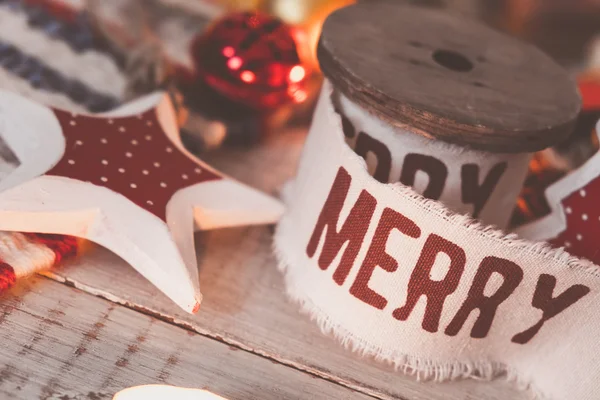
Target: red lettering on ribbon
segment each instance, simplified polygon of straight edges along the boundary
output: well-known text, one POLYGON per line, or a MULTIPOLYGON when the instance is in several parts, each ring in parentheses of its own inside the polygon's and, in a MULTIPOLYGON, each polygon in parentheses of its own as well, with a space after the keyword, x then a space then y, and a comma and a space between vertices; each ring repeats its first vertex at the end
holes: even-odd
POLYGON ((579 300, 590 292, 590 288, 584 285, 578 284, 572 286, 556 297, 552 297, 557 280, 554 276, 547 274, 541 274, 538 281, 533 297, 532 306, 541 310, 543 314, 539 322, 528 329, 516 335, 512 338, 512 342, 522 344, 529 342, 539 331, 546 321, 554 317, 579 300))
POLYGON ((446 335, 453 336, 457 335, 460 330, 473 310, 479 309, 479 315, 471 331, 471 337, 476 338, 482 338, 486 337, 492 324, 497 308, 503 302, 511 295, 522 280, 523 276, 523 270, 515 263, 505 259, 491 256, 489 256, 483 259, 474 278, 466 299, 459 310, 445 330, 446 335), (493 295, 489 296, 484 295, 485 286, 495 272, 503 276, 503 282, 493 295))
POLYGON ((409 317, 421 296, 427 296, 427 303, 422 324, 423 329, 429 332, 437 332, 441 315, 446 297, 455 291, 458 286, 465 267, 466 257, 464 250, 457 245, 435 234, 431 234, 427 239, 410 279, 409 284, 406 305, 393 311, 393 317, 404 322, 409 317), (450 264, 444 279, 437 281, 430 279, 431 272, 439 253, 445 253, 450 259, 450 264))
POLYGON ((389 208, 385 208, 383 212, 375 232, 373 239, 360 269, 350 289, 350 293, 359 299, 372 306, 379 309, 383 309, 387 304, 387 300, 368 286, 369 281, 373 273, 374 269, 378 266, 389 272, 393 272, 397 270, 398 266, 398 262, 388 254, 385 250, 389 235, 393 229, 397 229, 402 233, 413 238, 417 238, 421 235, 421 230, 412 220, 397 212, 389 208))
POLYGON ((354 138, 355 134, 355 130, 352 124, 348 118, 340 114, 341 115, 342 127, 344 134, 347 138, 354 138))
POLYGON ((377 163, 373 176, 377 180, 382 183, 388 183, 391 167, 391 152, 385 144, 363 132, 360 132, 357 139, 355 149, 356 154, 367 160, 367 154, 371 153, 376 157, 377 163))
POLYGON ((326 229, 323 247, 318 260, 319 268, 326 270, 340 251, 344 244, 348 243, 340 262, 332 277, 339 286, 343 284, 350 270, 361 247, 375 209, 377 202, 375 198, 365 190, 362 191, 339 231, 337 229, 340 214, 346 200, 352 178, 344 168, 340 166, 327 199, 324 205, 306 249, 307 255, 312 258, 316 251, 320 239, 326 229))
POLYGON ((427 187, 423 193, 424 197, 435 200, 439 199, 443 191, 448 173, 447 167, 443 162, 434 157, 415 153, 410 153, 405 157, 400 179, 400 183, 413 188, 417 171, 422 171, 427 174, 429 179, 427 187))
POLYGON ((466 204, 474 204, 473 217, 477 218, 494 189, 507 167, 507 163, 503 162, 495 165, 488 174, 481 185, 479 185, 479 166, 475 164, 467 164, 462 166, 461 175, 462 201, 466 204))

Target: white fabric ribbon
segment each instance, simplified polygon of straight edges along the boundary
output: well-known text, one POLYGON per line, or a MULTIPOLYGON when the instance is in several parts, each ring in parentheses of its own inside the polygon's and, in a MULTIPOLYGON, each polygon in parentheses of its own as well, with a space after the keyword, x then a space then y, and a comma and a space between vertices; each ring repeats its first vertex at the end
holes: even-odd
POLYGON ((287 193, 287 211, 277 227, 275 246, 289 293, 319 324, 324 331, 330 332, 346 346, 395 365, 422 378, 440 381, 468 377, 490 379, 503 375, 534 392, 539 399, 600 399, 600 346, 597 339, 600 326, 600 285, 598 266, 571 256, 561 249, 552 249, 545 243, 527 241, 482 225, 466 216, 455 214, 438 202, 425 199, 412 189, 401 184, 382 184, 370 176, 365 162, 345 143, 340 118, 330 102, 331 89, 327 83, 321 96, 295 179, 287 193))
POLYGON ((471 215, 488 224, 503 228, 507 226, 517 198, 526 176, 531 155, 527 153, 493 153, 476 150, 422 137, 386 123, 340 94, 339 104, 340 112, 346 117, 345 128, 346 142, 360 155, 365 159, 369 173, 382 183, 401 182, 428 198, 438 200, 451 210, 458 213, 471 215))

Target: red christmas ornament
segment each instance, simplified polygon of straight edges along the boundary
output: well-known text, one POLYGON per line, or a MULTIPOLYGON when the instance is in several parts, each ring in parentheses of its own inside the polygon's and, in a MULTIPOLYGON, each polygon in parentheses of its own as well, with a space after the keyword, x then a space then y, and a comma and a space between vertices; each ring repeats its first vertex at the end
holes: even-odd
POLYGON ((192 44, 191 54, 195 64, 196 78, 204 82, 213 89, 231 100, 253 108, 266 108, 278 106, 283 102, 303 102, 308 96, 304 88, 307 72, 301 62, 292 29, 278 18, 255 12, 233 13, 218 21, 205 33, 197 37, 192 44))

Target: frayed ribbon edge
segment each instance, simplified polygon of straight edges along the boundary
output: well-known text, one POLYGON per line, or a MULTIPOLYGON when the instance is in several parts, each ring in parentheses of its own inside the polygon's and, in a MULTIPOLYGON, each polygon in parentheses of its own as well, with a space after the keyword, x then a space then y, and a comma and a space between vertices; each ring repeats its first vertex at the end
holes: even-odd
POLYGON ((420 357, 387 349, 379 346, 374 346, 366 340, 357 338, 343 326, 333 321, 329 315, 325 312, 308 297, 290 276, 289 270, 292 263, 283 249, 282 236, 282 226, 286 224, 287 217, 283 217, 277 226, 272 245, 274 253, 277 259, 277 268, 284 276, 287 297, 299 306, 299 311, 316 323, 323 334, 332 337, 346 349, 362 357, 371 357, 377 362, 391 365, 395 370, 416 378, 417 382, 434 382, 439 383, 470 379, 481 381, 491 381, 503 379, 513 385, 519 390, 529 392, 534 400, 550 400, 533 382, 522 379, 517 371, 502 363, 490 361, 449 361, 427 360, 420 357))

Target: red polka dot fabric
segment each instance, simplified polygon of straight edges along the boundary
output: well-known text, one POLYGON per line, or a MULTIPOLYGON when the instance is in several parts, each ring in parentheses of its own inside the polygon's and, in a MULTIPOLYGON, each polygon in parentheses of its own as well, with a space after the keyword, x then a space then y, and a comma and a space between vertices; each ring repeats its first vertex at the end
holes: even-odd
POLYGON ((65 153, 57 165, 49 171, 47 175, 62 176, 102 186, 121 194, 139 206, 166 221, 166 204, 178 190, 196 184, 221 178, 220 176, 200 166, 177 149, 163 131, 158 121, 155 109, 134 116, 111 118, 83 116, 59 110, 54 110, 62 128, 66 141, 65 153))
POLYGON ((567 229, 549 242, 558 247, 563 247, 572 254, 600 264, 600 207, 598 207, 600 196, 600 177, 597 177, 584 187, 572 193, 562 201, 563 209, 566 216, 567 229))

